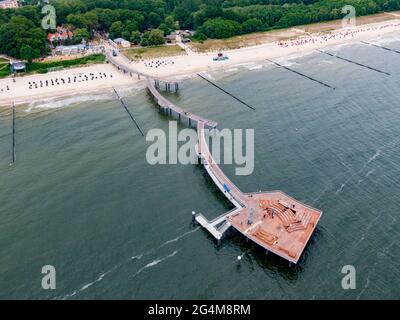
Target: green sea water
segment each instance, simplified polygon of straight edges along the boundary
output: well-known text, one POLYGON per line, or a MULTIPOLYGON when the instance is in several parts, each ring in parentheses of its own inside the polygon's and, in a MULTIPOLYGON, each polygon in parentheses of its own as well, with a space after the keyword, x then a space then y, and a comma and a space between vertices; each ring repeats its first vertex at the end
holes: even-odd
MULTIPOLYGON (((400 55, 361 43, 328 50, 341 56, 390 72, 389 76, 318 53, 279 62, 336 87, 332 90, 267 62, 245 65, 209 75, 221 86, 256 108, 253 112, 200 78, 194 77, 184 82, 179 92, 166 95, 184 109, 219 122, 219 128, 255 128, 255 167, 252 176, 235 176, 233 165, 221 165, 231 179, 244 192, 280 189, 299 200, 322 210, 323 215, 298 265, 289 267, 286 261, 273 255, 266 256, 264 251, 233 232, 219 247, 205 230, 191 224, 191 211, 201 212, 208 218, 216 217, 231 208, 200 165, 148 165, 145 156, 149 143, 142 137, 112 92, 18 106, 16 124, 16 163, 11 167, 11 111, 5 107, 0 113, 0 298, 35 299, 364 299, 400 298, 399 204, 400 176, 400 55), (353 265, 357 272, 356 290, 344 290, 341 285, 343 265, 353 265), (56 290, 43 290, 41 269, 45 264, 56 267, 56 290), (244 255, 239 267, 236 262, 237 255, 244 255)), ((167 130, 170 119, 160 112, 146 90, 124 91, 124 100, 145 133, 154 127, 167 130)), ((400 41, 392 41, 384 45, 399 50, 400 41)))

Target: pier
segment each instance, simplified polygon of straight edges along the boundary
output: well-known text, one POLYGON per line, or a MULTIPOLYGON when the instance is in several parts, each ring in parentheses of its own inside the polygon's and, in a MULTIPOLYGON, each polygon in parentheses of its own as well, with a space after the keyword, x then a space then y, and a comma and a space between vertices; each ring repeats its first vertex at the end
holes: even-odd
MULTIPOLYGON (((206 143, 203 124, 199 122, 198 127, 198 136, 197 153, 210 177, 225 196, 236 208, 224 215, 227 225, 233 227, 243 235, 262 247, 268 252, 272 252, 286 259, 291 263, 297 263, 317 224, 322 214, 320 210, 310 207, 300 202, 280 191, 249 193, 244 193, 229 179, 215 162, 206 143)), ((210 232, 219 242, 223 235, 215 220, 207 221, 202 215, 198 215, 195 220, 210 232)))
MULTIPOLYGON (((196 122, 198 139, 196 147, 196 152, 200 161, 210 177, 234 208, 212 220, 208 220, 201 214, 192 213, 195 221, 204 228, 220 243, 226 232, 232 227, 245 237, 265 249, 266 253, 271 252, 287 260, 289 264, 298 262, 322 215, 322 211, 308 206, 300 202, 280 191, 276 191, 249 193, 244 193, 228 178, 215 161, 206 142, 205 127, 216 128, 217 122, 188 112, 177 106, 161 95, 157 88, 157 84, 160 79, 155 79, 149 75, 137 73, 145 77, 148 89, 159 106, 170 116, 174 114, 187 119, 190 125, 196 122)), ((124 66, 125 72, 136 73, 134 69, 124 66)))
POLYGON ((211 128, 215 128, 218 123, 215 121, 204 118, 186 111, 179 107, 174 104, 160 94, 156 87, 156 80, 148 76, 147 75, 146 80, 148 89, 161 109, 171 116, 174 114, 177 115, 179 120, 183 118, 188 120, 189 126, 191 126, 193 122, 198 123, 200 122, 211 128))
POLYGON ((279 67, 281 67, 289 71, 299 75, 306 78, 310 80, 318 83, 322 85, 331 89, 335 90, 335 88, 330 85, 325 83, 321 81, 304 74, 295 70, 280 64, 272 60, 268 59, 265 59, 268 61, 279 67))
POLYGON ((381 73, 386 75, 390 75, 390 73, 374 68, 369 66, 346 58, 336 55, 330 53, 319 49, 317 49, 318 51, 322 53, 339 59, 356 65, 372 70, 376 72, 381 73))

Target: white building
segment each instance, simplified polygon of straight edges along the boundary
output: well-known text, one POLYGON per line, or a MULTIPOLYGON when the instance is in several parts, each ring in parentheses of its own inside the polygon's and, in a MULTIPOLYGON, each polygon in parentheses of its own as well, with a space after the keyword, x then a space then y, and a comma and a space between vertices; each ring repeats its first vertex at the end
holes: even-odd
POLYGON ((77 44, 79 45, 75 45, 65 46, 61 45, 56 47, 55 52, 56 54, 65 55, 76 55, 76 54, 85 52, 86 48, 86 46, 82 44, 77 44))
POLYGON ((113 40, 116 44, 121 46, 125 48, 127 48, 131 46, 131 43, 128 41, 122 38, 117 38, 113 40))

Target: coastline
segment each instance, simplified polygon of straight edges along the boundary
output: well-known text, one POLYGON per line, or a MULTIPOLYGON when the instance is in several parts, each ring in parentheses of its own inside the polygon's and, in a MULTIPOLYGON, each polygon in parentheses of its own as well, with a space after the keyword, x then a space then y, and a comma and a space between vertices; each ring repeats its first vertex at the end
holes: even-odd
MULTIPOLYGON (((380 22, 372 23, 344 29, 337 29, 329 32, 312 34, 308 33, 292 39, 265 43, 258 45, 223 51, 230 59, 222 61, 212 61, 216 54, 215 52, 200 53, 190 52, 190 54, 158 59, 170 62, 153 69, 146 61, 131 62, 132 68, 155 77, 180 80, 202 72, 220 71, 248 64, 254 64, 261 61, 267 62, 267 59, 281 59, 308 54, 320 49, 366 41, 385 36, 389 37, 394 35, 400 31, 400 19, 396 18, 380 22)), ((13 103, 18 104, 30 103, 47 99, 65 97, 97 92, 114 87, 119 88, 126 88, 140 86, 144 81, 120 72, 111 65, 107 64, 97 64, 83 67, 65 69, 44 74, 38 74, 16 77, 15 83, 11 77, 0 80, 0 106, 8 106, 13 103), (50 84, 50 81, 57 79, 57 83, 50 84), (46 86, 45 80, 49 82, 46 86)), ((120 55, 116 59, 127 59, 120 55)))
POLYGON ((117 88, 127 88, 138 85, 140 81, 122 74, 108 64, 97 64, 76 68, 65 69, 44 74, 38 74, 16 77, 15 83, 11 77, 0 80, 0 97, 0 107, 9 106, 13 103, 17 105, 54 98, 67 97, 84 94, 100 92, 106 89, 117 88), (51 85, 51 80, 55 81, 58 78, 58 84, 51 85), (45 86, 45 81, 48 81, 49 85, 45 86), (70 78, 71 83, 68 83, 68 78, 70 78), (65 83, 60 82, 63 78, 65 83), (86 74, 88 80, 84 79, 86 74), (76 76, 76 82, 73 81, 76 76), (42 87, 40 83, 42 80, 42 87), (35 88, 34 82, 37 86, 35 88))
POLYGON ((313 38, 314 42, 303 43, 299 45, 285 47, 277 44, 281 41, 269 42, 264 44, 223 51, 222 52, 230 58, 228 60, 220 61, 215 61, 211 60, 217 55, 217 52, 199 53, 193 53, 170 58, 168 59, 174 61, 174 65, 169 64, 156 70, 146 67, 144 62, 132 63, 132 67, 136 68, 140 72, 147 73, 156 78, 177 78, 198 73, 216 71, 234 67, 241 64, 247 64, 259 62, 269 59, 283 59, 292 56, 300 56, 314 52, 319 49, 325 49, 339 45, 352 44, 362 41, 369 41, 383 36, 388 37, 400 32, 400 19, 396 18, 390 20, 343 29, 337 29, 330 32, 307 34, 288 40, 281 42, 300 42, 303 40, 313 38), (347 37, 334 37, 327 41, 321 40, 327 36, 332 36, 339 35, 345 33, 351 34, 347 37))

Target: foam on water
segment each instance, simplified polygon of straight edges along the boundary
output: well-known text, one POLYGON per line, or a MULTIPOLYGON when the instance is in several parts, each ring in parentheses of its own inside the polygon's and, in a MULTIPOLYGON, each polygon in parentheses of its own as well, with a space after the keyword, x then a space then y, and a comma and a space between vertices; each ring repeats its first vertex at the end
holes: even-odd
POLYGON ((249 70, 257 70, 262 68, 264 66, 260 65, 256 65, 254 66, 249 68, 249 70))
POLYGON ((187 232, 186 232, 179 236, 173 239, 167 241, 163 243, 160 247, 160 248, 164 246, 177 241, 183 238, 192 233, 196 232, 201 227, 196 227, 196 228, 187 232))
POLYGON ((394 42, 399 42, 400 40, 400 36, 396 35, 396 36, 390 37, 378 38, 371 40, 373 41, 368 41, 370 42, 377 45, 383 45, 390 44, 394 42))
POLYGON ((92 95, 86 95, 74 96, 63 99, 58 99, 52 98, 41 101, 35 102, 30 103, 25 111, 28 113, 37 110, 44 110, 59 109, 67 107, 71 105, 84 102, 109 100, 113 98, 111 94, 94 94, 92 95))
POLYGON ((135 277, 145 270, 149 268, 153 267, 166 260, 176 255, 181 249, 179 249, 174 251, 170 254, 161 258, 158 258, 147 264, 143 267, 139 269, 136 273, 133 274, 131 278, 133 278, 135 277))

